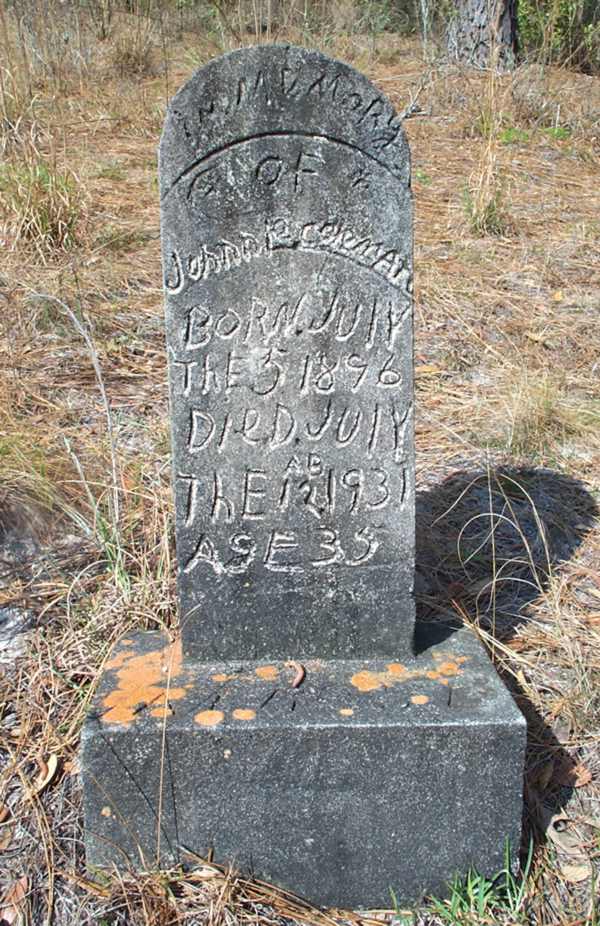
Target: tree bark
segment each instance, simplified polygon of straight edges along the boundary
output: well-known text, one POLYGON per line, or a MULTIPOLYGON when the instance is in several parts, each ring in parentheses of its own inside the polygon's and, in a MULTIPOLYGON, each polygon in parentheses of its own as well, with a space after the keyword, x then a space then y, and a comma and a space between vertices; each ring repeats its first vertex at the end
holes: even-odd
POLYGON ((517 46, 517 0, 455 0, 455 11, 448 28, 447 38, 449 55, 453 58, 474 67, 483 68, 493 67, 504 70, 513 68, 516 62, 517 46))

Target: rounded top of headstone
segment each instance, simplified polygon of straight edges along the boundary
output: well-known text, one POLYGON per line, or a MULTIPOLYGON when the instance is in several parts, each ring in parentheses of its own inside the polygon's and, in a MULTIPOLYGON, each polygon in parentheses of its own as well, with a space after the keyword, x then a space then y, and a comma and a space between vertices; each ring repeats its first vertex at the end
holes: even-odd
POLYGON ((174 97, 169 105, 159 149, 161 197, 167 197, 174 186, 206 158, 252 140, 284 133, 317 139, 321 137, 358 150, 408 186, 410 173, 408 146, 400 118, 387 98, 363 75, 350 66, 316 51, 289 45, 261 45, 236 50, 213 60, 196 72, 174 97))
POLYGON ((396 657, 410 650, 414 619, 414 454, 412 432, 412 217, 408 148, 400 119, 389 102, 361 73, 318 52, 290 46, 262 46, 234 51, 199 70, 171 102, 161 143, 161 226, 170 371, 179 594, 184 643, 189 653, 206 658, 339 657, 380 653, 396 657))

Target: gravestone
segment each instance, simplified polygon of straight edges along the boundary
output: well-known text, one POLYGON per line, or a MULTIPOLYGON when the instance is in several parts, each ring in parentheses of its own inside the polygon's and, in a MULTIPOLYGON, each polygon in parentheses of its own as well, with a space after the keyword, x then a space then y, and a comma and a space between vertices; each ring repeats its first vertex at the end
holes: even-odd
POLYGON ((180 608, 185 652, 200 659, 296 657, 335 658, 409 652, 413 637, 414 499, 412 416, 412 216, 407 145, 397 114, 363 77, 316 54, 280 47, 235 53, 206 68, 177 95, 167 117, 160 150, 162 225, 172 417, 180 608))
POLYGON ((414 484, 412 310, 412 221, 409 152, 400 120, 384 96, 358 72, 317 52, 282 45, 236 51, 206 65, 176 95, 169 108, 160 148, 161 217, 170 393, 181 639, 169 642, 157 634, 138 634, 120 642, 107 666, 84 732, 83 772, 88 864, 188 864, 207 855, 303 894, 315 903, 342 906, 389 906, 391 888, 404 902, 443 888, 455 873, 473 866, 490 875, 502 867, 505 840, 519 848, 524 722, 475 638, 461 631, 414 655, 414 484))

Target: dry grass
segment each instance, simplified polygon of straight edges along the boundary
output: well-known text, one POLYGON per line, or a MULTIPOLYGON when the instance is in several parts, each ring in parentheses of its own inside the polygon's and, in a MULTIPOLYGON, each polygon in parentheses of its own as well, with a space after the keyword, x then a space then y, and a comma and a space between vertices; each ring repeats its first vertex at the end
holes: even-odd
MULTIPOLYGON (((419 102, 425 115, 408 121, 415 177, 417 430, 420 609, 427 620, 452 615, 477 627, 529 720, 526 832, 536 839, 521 921, 555 924, 592 923, 593 878, 575 882, 552 815, 562 811, 578 848, 575 858, 598 869, 600 850, 600 549, 597 506, 600 502, 600 183, 600 79, 531 67, 497 79, 425 62, 417 44, 340 34, 321 37, 329 50, 365 68, 401 110, 422 84, 419 102), (500 190, 503 226, 496 228, 484 216, 500 190), (465 211, 465 190, 476 203, 477 224, 465 211), (501 137, 508 127, 527 133, 506 144, 501 137), (545 131, 556 126, 569 129, 565 137, 545 131)), ((34 120, 39 160, 80 178, 71 202, 87 218, 68 252, 58 238, 35 260, 25 235, 14 236, 0 268, 0 503, 1 605, 21 614, 26 649, 6 669, 0 690, 4 764, 0 777, 0 887, 28 923, 135 924, 368 923, 369 918, 311 910, 280 894, 199 863, 186 876, 178 870, 137 880, 128 874, 91 878, 84 875, 77 759, 79 730, 97 676, 113 642, 133 628, 175 627, 166 379, 159 255, 155 151, 169 78, 171 92, 222 44, 224 33, 168 39, 168 72, 128 66, 110 71, 121 33, 114 24, 96 59, 60 76, 36 73, 31 96, 22 65, 23 93, 7 128, 7 169, 18 170, 34 120), (110 411, 111 442, 102 388, 110 411)), ((414 923, 442 923, 431 911, 417 915, 414 923)), ((3 107, 11 105, 15 81, 4 84, 3 107)), ((495 922, 521 922, 498 909, 495 922)), ((152 54, 165 61, 160 33, 152 54)))
POLYGON ((77 180, 72 172, 62 172, 44 159, 34 154, 23 164, 7 163, 0 168, 0 208, 4 215, 4 226, 2 230, 5 241, 13 250, 20 245, 33 247, 42 259, 54 251, 71 249, 77 243, 77 230, 84 196, 78 188, 77 180))

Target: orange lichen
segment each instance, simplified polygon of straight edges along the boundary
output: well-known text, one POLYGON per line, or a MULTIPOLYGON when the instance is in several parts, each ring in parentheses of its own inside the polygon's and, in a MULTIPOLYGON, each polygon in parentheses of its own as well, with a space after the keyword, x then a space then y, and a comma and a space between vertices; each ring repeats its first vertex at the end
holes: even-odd
POLYGON ((168 707, 157 707, 150 711, 152 716, 160 718, 164 718, 170 716, 174 713, 172 709, 168 707))
POLYGON ((223 721, 224 715, 222 711, 216 710, 204 710, 195 715, 195 720, 199 725, 210 727, 217 725, 223 721))
POLYGON ((257 677, 263 680, 274 680, 278 678, 279 671, 276 667, 271 665, 261 666, 255 669, 255 673, 257 677))
POLYGON ((452 661, 448 661, 438 666, 438 672, 445 676, 456 676, 460 671, 459 667, 457 663, 452 661))
POLYGON ((132 646, 134 643, 134 641, 130 639, 125 639, 121 640, 121 645, 128 646, 132 646))
POLYGON ((460 663, 466 661, 471 657, 457 657, 456 660, 450 658, 449 654, 437 653, 432 654, 434 663, 424 667, 410 669, 400 663, 394 662, 387 664, 385 671, 362 670, 351 677, 351 683, 362 692, 367 692, 377 690, 383 687, 387 688, 416 679, 425 679, 438 682, 445 685, 449 683, 445 677, 460 676, 463 672, 460 663))
POLYGON ((180 675, 182 656, 180 640, 161 649, 145 653, 137 653, 133 651, 120 651, 107 664, 108 668, 117 669, 117 687, 104 697, 103 705, 106 709, 102 715, 103 722, 127 725, 133 721, 140 707, 151 706, 153 716, 164 717, 170 701, 179 700, 185 696, 186 690, 182 687, 171 687, 171 680, 180 675))
POLYGON ((381 679, 381 673, 365 670, 352 675, 351 682, 360 692, 365 692, 378 689, 382 687, 383 683, 381 679))
POLYGON ((462 664, 471 660, 471 657, 467 655, 455 655, 454 653, 447 651, 437 651, 432 654, 432 658, 437 662, 441 661, 462 664))
POLYGON ((252 709, 247 709, 239 708, 233 710, 233 717, 238 720, 247 721, 253 720, 256 716, 256 711, 252 709))
POLYGON ((105 666, 108 669, 120 668, 123 664, 125 662, 136 655, 135 651, 131 650, 122 650, 115 655, 108 661, 105 666))
POLYGON ((353 715, 355 711, 351 708, 342 708, 339 710, 339 714, 344 717, 349 717, 353 715))
POLYGON ((212 680, 217 683, 226 682, 231 680, 236 676, 229 675, 222 673, 218 673, 211 676, 212 680))
POLYGON ((101 815, 108 818, 108 817, 112 816, 112 812, 110 807, 108 806, 104 806, 101 810, 101 815))
POLYGON ((413 704, 418 705, 423 705, 429 702, 429 697, 425 695, 413 695, 410 700, 413 704))

